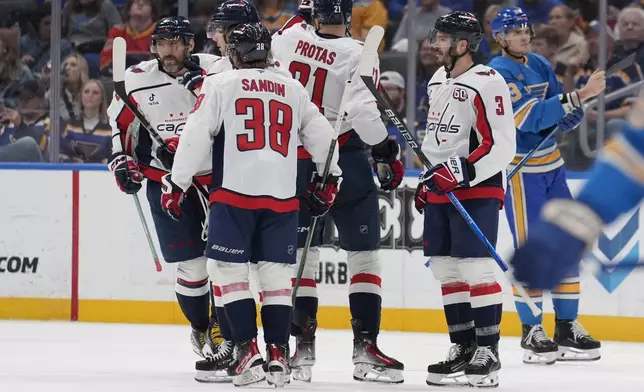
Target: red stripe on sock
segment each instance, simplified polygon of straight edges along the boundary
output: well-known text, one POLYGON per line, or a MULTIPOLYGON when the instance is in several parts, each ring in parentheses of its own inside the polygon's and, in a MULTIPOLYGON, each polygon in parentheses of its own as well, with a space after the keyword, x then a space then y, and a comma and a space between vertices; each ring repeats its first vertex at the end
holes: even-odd
POLYGON ((471 287, 470 292, 470 296, 472 297, 488 295, 500 293, 502 292, 501 286, 497 282, 482 284, 471 287))
POLYGON ((371 274, 363 273, 362 273, 354 275, 351 279, 351 284, 364 283, 368 283, 376 285, 381 288, 381 284, 382 280, 379 276, 371 274))
POLYGON ((463 282, 453 282, 455 283, 450 283, 442 285, 441 284, 442 295, 447 295, 460 292, 466 292, 470 291, 470 287, 467 283, 463 282))
MULTIPOLYGON (((316 281, 314 279, 306 278, 302 278, 300 281, 300 287, 317 287, 316 281)), ((292 287, 294 287, 296 281, 296 277, 291 279, 292 283, 292 287)))

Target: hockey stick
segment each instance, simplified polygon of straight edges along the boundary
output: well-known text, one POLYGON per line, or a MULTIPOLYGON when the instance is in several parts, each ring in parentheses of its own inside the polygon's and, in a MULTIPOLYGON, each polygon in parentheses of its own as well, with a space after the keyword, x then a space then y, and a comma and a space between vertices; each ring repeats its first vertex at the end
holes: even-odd
MULTIPOLYGON (((557 126, 537 145, 529 151, 507 176, 507 182, 509 182, 514 175, 519 171, 521 167, 525 165, 531 156, 537 151, 558 131, 559 127, 557 126)), ((607 78, 624 69, 630 66, 634 63, 635 57, 635 53, 632 54, 621 60, 615 64, 606 71, 605 77, 607 78)), ((588 106, 595 102, 598 99, 595 97, 583 106, 588 106)))
MULTIPOLYGON (((422 151, 414 136, 410 134, 406 125, 398 116, 388 103, 379 92, 372 79, 373 67, 372 63, 362 61, 366 56, 362 55, 360 67, 360 75, 362 80, 383 109, 388 118, 389 118, 423 164, 430 170, 433 166, 422 151)), ((457 198, 451 192, 446 194, 451 202, 480 240, 486 247, 489 253, 499 266, 510 282, 514 282, 512 275, 507 266, 503 261, 500 256, 465 209, 457 198)), ((515 286, 517 290, 534 315, 537 316, 543 312, 538 308, 524 288, 516 283, 515 286)), ((375 29, 381 40, 385 30, 379 26, 375 26, 370 29, 369 36, 375 29)), ((368 48, 366 44, 363 50, 373 50, 376 57, 378 45, 368 48)))
MULTIPOLYGON (((125 92, 124 81, 126 48, 125 40, 120 37, 114 40, 113 55, 113 75, 115 87, 119 83, 125 92)), ((136 194, 132 194, 140 221, 143 227, 144 233, 154 260, 157 272, 162 272, 162 266, 159 260, 158 254, 154 245, 152 237, 150 233, 138 195, 136 194)), ((127 95, 121 96, 117 91, 117 95, 125 102, 130 102, 127 99, 127 95)), ((129 134, 126 138, 126 144, 129 140, 129 134)), ((135 114, 137 112, 131 109, 135 114)))
MULTIPOLYGON (((173 153, 169 148, 167 144, 154 129, 144 115, 130 100, 125 85, 126 56, 127 46, 126 42, 121 36, 114 39, 112 48, 113 54, 113 74, 114 90, 116 94, 130 110, 135 116, 150 135, 158 144, 168 152, 173 153)), ((208 198, 209 196, 207 191, 193 178, 192 184, 204 197, 208 198)))

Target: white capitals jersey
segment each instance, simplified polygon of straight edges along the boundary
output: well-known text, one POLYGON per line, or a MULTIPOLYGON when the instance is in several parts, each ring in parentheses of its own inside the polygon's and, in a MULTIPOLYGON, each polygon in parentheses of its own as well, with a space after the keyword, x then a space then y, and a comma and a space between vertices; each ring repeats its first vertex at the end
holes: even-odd
MULTIPOLYGON (((310 101, 306 91, 299 82, 269 67, 268 69, 242 69, 223 72, 206 78, 194 109, 188 120, 175 157, 172 173, 172 181, 183 189, 188 189, 192 177, 199 169, 203 161, 212 155, 212 190, 209 201, 223 203, 246 209, 269 209, 279 212, 299 210, 299 202, 296 196, 297 154, 297 140, 298 136, 317 164, 319 172, 323 170, 333 135, 333 128, 310 101)), ((337 164, 338 152, 337 147, 332 158, 330 172, 340 176, 341 171, 337 164)))
MULTIPOLYGON (((475 177, 470 182, 470 188, 457 189, 455 195, 460 199, 483 198, 496 198, 503 200, 505 185, 505 171, 514 156, 516 148, 514 118, 509 90, 502 76, 492 69, 483 65, 476 65, 457 77, 448 79, 445 68, 441 67, 433 76, 428 85, 429 104, 426 131, 422 149, 432 164, 439 164, 455 156, 466 158, 475 168, 475 177)), ((447 197, 431 194, 430 202, 449 202, 447 197)))
MULTIPOLYGON (((314 27, 302 22, 273 34, 271 50, 280 67, 288 71, 306 87, 311 100, 334 126, 347 79, 352 81, 345 109, 347 117, 340 130, 340 136, 353 129, 365 143, 372 145, 382 142, 387 136, 387 131, 376 104, 376 100, 361 80, 359 73, 359 62, 363 47, 361 42, 349 37, 337 37, 318 34, 314 27)), ((379 72, 377 62, 374 66, 374 81, 378 86, 379 72)))
MULTIPOLYGON (((196 101, 196 96, 179 83, 177 79, 160 70, 156 59, 143 62, 129 68, 125 74, 125 88, 131 100, 162 139, 182 135, 188 116, 196 101)), ((163 165, 156 157, 156 152, 159 145, 140 124, 134 115, 115 94, 107 111, 112 129, 113 139, 113 152, 125 151, 135 157, 143 173, 147 178, 157 181, 167 172, 163 165), (130 135, 130 139, 126 139, 126 135, 130 135)), ((199 60, 199 65, 207 71, 219 57, 208 54, 196 54, 199 60)), ((204 161, 197 174, 205 174, 210 172, 210 159, 204 161)))

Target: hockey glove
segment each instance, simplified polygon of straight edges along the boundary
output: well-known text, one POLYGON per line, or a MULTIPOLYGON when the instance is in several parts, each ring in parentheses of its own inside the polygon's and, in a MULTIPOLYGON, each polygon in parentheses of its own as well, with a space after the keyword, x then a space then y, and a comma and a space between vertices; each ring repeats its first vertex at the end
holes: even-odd
POLYGON ((173 220, 178 221, 180 220, 181 212, 181 205, 184 199, 184 192, 181 188, 171 181, 171 172, 162 177, 162 184, 161 207, 173 220))
POLYGON ((569 113, 564 116, 557 124, 560 131, 565 132, 569 132, 575 129, 580 123, 583 119, 584 115, 584 112, 582 108, 575 108, 569 113))
POLYGON ((306 200, 308 206, 313 217, 320 217, 326 214, 332 206, 339 191, 339 188, 342 181, 341 177, 339 177, 329 174, 325 183, 319 174, 314 173, 313 178, 309 186, 309 189, 306 200))
POLYGON ((184 66, 187 70, 185 74, 182 77, 180 82, 190 91, 194 91, 202 86, 207 73, 206 71, 199 66, 193 59, 195 56, 190 59, 184 60, 184 66))
POLYGON ((428 193, 428 189, 425 184, 419 181, 414 197, 414 204, 416 209, 420 214, 424 214, 424 209, 427 203, 428 193))
POLYGON ((118 186, 121 191, 127 194, 135 194, 140 190, 142 186, 141 184, 144 178, 135 160, 124 152, 117 152, 110 156, 108 160, 108 165, 109 169, 114 175, 118 186))
POLYGON ((581 100, 577 91, 572 92, 559 95, 559 99, 561 103, 565 113, 567 114, 571 113, 575 108, 580 108, 582 104, 581 100))
POLYGON ((475 170, 473 165, 464 158, 455 156, 456 157, 450 157, 447 161, 435 166, 426 172, 421 179, 421 182, 425 184, 430 191, 439 194, 444 194, 450 192, 458 187, 469 187, 469 182, 475 178, 475 170))
POLYGON ((405 173, 404 164, 397 158, 400 148, 394 136, 386 138, 382 143, 372 146, 372 157, 374 161, 374 170, 377 174, 381 190, 390 191, 396 189, 401 183, 405 173))
POLYGON ((530 234, 526 242, 517 249, 511 260, 514 270, 514 276, 520 282, 526 283, 530 288, 541 289, 551 289, 555 287, 571 272, 578 268, 584 253, 589 250, 597 238, 601 230, 602 222, 598 215, 587 206, 579 201, 564 199, 556 199, 547 203, 542 210, 540 218, 530 230, 530 234))
POLYGON ((167 149, 163 146, 158 146, 156 153, 157 157, 159 160, 167 170, 171 170, 173 165, 175 154, 177 150, 179 142, 179 137, 177 136, 176 136, 165 139, 164 140, 167 146, 167 149))

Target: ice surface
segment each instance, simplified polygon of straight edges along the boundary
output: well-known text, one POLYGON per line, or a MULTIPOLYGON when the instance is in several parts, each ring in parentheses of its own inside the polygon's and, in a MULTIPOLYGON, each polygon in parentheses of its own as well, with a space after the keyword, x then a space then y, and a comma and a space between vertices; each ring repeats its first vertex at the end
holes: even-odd
MULTIPOLYGON (((153 392, 232 391, 273 389, 263 383, 243 389, 235 388, 230 384, 200 384, 194 381, 194 355, 189 344, 190 329, 186 326, 175 326, 50 322, 26 322, 0 321, 0 392, 153 392)), ((517 338, 502 338, 500 352, 503 368, 500 373, 500 386, 496 391, 534 392, 555 391, 573 392, 578 391, 644 391, 644 344, 603 342, 601 361, 586 363, 558 363, 552 366, 524 365, 521 361, 522 354, 517 338)), ((391 386, 359 383, 352 380, 351 347, 351 331, 318 330, 318 360, 311 385, 294 382, 283 390, 304 391, 423 391, 444 389, 425 385, 425 372, 427 364, 444 359, 449 346, 447 335, 382 332, 378 342, 382 350, 402 361, 406 366, 404 384, 391 386)))

